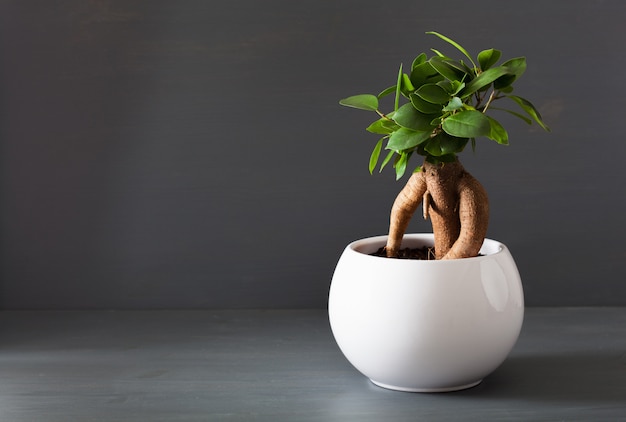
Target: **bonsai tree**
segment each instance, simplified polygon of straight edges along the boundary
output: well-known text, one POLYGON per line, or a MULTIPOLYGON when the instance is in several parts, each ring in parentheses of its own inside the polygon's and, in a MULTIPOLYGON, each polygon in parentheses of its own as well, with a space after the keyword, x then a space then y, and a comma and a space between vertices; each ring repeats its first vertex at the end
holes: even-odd
POLYGON ((430 218, 434 236, 434 255, 436 259, 453 259, 477 256, 487 232, 489 213, 488 197, 482 185, 463 168, 457 156, 469 143, 475 151, 477 138, 485 137, 502 145, 508 145, 508 134, 500 122, 490 115, 492 111, 505 111, 532 125, 533 121, 549 132, 537 110, 530 101, 513 94, 513 85, 526 69, 525 57, 512 58, 498 65, 502 52, 492 48, 480 52, 474 60, 467 50, 453 40, 436 32, 427 32, 450 44, 463 55, 462 60, 456 60, 434 49, 430 57, 425 53, 418 54, 407 71, 400 65, 396 83, 377 95, 365 94, 351 96, 340 101, 341 105, 377 113, 378 117, 366 130, 383 136, 375 145, 369 161, 370 174, 378 166, 383 148, 388 151, 380 166, 380 172, 391 162, 398 180, 405 174, 410 158, 416 155, 423 157, 422 163, 415 169, 396 199, 391 210, 389 234, 385 250, 386 257, 397 257, 404 234, 411 218, 419 204, 423 203, 423 218, 430 218), (380 111, 380 99, 395 93, 394 109, 387 113, 380 111), (495 107, 503 99, 516 107, 517 111, 495 107))

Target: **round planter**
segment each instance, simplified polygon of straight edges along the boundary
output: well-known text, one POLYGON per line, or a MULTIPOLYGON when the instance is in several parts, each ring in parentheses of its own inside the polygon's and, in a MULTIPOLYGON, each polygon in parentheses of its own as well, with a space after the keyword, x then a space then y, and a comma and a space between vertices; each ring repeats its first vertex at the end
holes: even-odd
MULTIPOLYGON (((386 235, 355 241, 347 246, 340 258, 333 276, 329 296, 329 318, 333 334, 341 350, 352 365, 378 386, 401 391, 426 392, 454 391, 475 386, 502 363, 513 347, 520 333, 524 311, 524 300, 520 276, 510 252, 504 244, 490 239, 484 241, 481 251, 482 256, 457 260, 427 261, 383 258, 368 255, 386 244, 386 235)), ((433 234, 409 234, 404 236, 403 247, 433 246, 433 234)))

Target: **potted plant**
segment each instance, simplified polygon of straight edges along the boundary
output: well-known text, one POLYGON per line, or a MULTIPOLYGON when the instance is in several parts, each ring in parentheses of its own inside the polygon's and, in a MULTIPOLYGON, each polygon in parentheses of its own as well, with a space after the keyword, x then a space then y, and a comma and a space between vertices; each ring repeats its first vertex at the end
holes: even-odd
POLYGON ((428 32, 454 47, 463 58, 455 59, 433 49, 431 55, 419 53, 408 70, 401 65, 394 84, 377 95, 361 94, 340 100, 342 105, 376 113, 377 118, 366 131, 383 136, 375 145, 369 161, 370 174, 378 167, 383 150, 388 151, 379 167, 381 172, 389 163, 394 169, 397 181, 405 174, 412 156, 423 157, 392 205, 388 235, 362 239, 347 245, 334 272, 329 295, 329 318, 336 341, 348 360, 377 385, 403 391, 451 391, 474 386, 503 362, 518 338, 523 319, 524 299, 519 272, 507 247, 498 241, 486 239, 489 211, 487 194, 481 184, 463 168, 457 156, 469 145, 475 151, 478 138, 487 138, 503 145, 508 145, 508 133, 491 112, 507 112, 529 123, 535 122, 548 131, 539 113, 530 101, 513 94, 513 85, 526 69, 525 57, 514 58, 500 63, 501 51, 492 48, 481 51, 475 59, 457 42, 437 32, 428 32), (409 222, 421 202, 424 217, 431 220, 433 234, 405 234, 409 222), (392 95, 393 107, 390 112, 381 112, 381 99, 392 95), (502 101, 514 105, 517 109, 499 108, 502 101))

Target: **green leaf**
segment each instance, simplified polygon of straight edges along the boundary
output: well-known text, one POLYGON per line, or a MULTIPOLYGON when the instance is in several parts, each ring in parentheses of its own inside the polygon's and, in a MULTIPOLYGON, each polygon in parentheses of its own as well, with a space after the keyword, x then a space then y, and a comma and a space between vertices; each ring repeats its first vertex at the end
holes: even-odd
POLYGON ((434 104, 445 104, 449 102, 450 96, 446 90, 440 86, 435 84, 426 84, 417 89, 415 92, 419 97, 428 102, 434 104))
POLYGON ((489 120, 491 128, 490 133, 487 137, 495 141, 500 144, 505 145, 509 145, 508 138, 508 133, 500 123, 496 120, 488 116, 487 117, 489 120))
POLYGON ((515 102, 536 122, 546 131, 550 132, 550 128, 544 123, 540 114, 531 102, 521 97, 512 95, 508 95, 506 96, 515 102))
POLYGON ((424 144, 424 149, 433 156, 438 157, 462 152, 468 142, 468 138, 458 138, 450 136, 446 134, 440 134, 430 139, 427 143, 424 144))
POLYGON ((444 107, 442 111, 446 112, 459 110, 459 109, 463 108, 464 104, 460 98, 455 96, 450 101, 446 107, 444 107))
POLYGON ((438 83, 434 84, 442 88, 449 94, 453 89, 452 83, 449 80, 445 79, 445 80, 437 82, 438 83))
POLYGON ((428 154, 426 158, 426 161, 432 164, 448 163, 455 162, 457 159, 456 154, 447 154, 435 157, 435 156, 428 154))
POLYGON ((446 78, 452 81, 460 81, 467 77, 467 73, 463 67, 460 63, 456 63, 450 60, 447 60, 437 56, 433 56, 429 61, 432 67, 440 74, 446 78))
POLYGON ((450 59, 450 58, 446 56, 442 53, 436 49, 432 48, 431 49, 432 53, 433 52, 439 57, 443 59, 450 59))
POLYGON ((398 110, 400 94, 401 94, 403 67, 402 63, 400 65, 397 80, 396 86, 395 97, 394 107, 394 111, 398 110))
POLYGON ((482 113, 476 110, 466 110, 452 115, 444 120, 442 126, 443 130, 450 135, 462 138, 470 138, 484 136, 488 136, 491 132, 491 127, 489 119, 482 113))
POLYGON ((466 85, 461 94, 463 98, 466 98, 482 88, 487 86, 503 75, 509 74, 509 69, 503 66, 498 66, 498 67, 489 69, 483 72, 477 77, 468 83, 466 85))
POLYGON ((411 92, 415 91, 415 88, 412 83, 409 77, 406 73, 402 73, 402 85, 401 89, 404 94, 408 96, 411 92))
POLYGON ((494 107, 493 106, 489 108, 492 110, 497 110, 506 112, 519 118, 523 120, 528 124, 532 124, 532 120, 521 114, 507 109, 500 108, 494 107))
POLYGON ((374 149, 370 157, 369 164, 369 170, 370 174, 373 174, 373 171, 377 164, 382 147, 383 142, 384 138, 380 140, 379 140, 374 149))
POLYGON ((526 68, 526 59, 523 57, 519 57, 507 61, 500 66, 509 68, 509 73, 501 77, 494 81, 494 85, 495 89, 502 91, 506 91, 507 90, 512 91, 511 85, 525 72, 526 68))
POLYGON ((430 122, 437 116, 420 113, 412 104, 408 103, 400 107, 396 113, 394 113, 393 118, 397 125, 410 129, 421 131, 432 131, 433 127, 430 122))
POLYGON ((430 131, 416 131, 404 128, 400 128, 400 129, 391 134, 386 149, 398 152, 415 147, 429 138, 431 133, 430 131))
POLYGON ((379 93, 377 97, 379 100, 384 97, 392 93, 395 93, 396 89, 396 85, 394 85, 387 88, 380 93, 379 93))
POLYGON ((410 77, 411 81, 415 87, 419 87, 427 83, 433 83, 443 79, 443 78, 432 66, 429 62, 425 62, 416 66, 412 69, 410 77))
POLYGON ((399 180, 404 174, 406 170, 407 165, 409 156, 409 154, 405 152, 401 152, 399 159, 396 162, 394 166, 396 171, 396 180, 399 180))
POLYGON ((523 75, 525 71, 527 66, 525 57, 519 57, 517 58, 511 59, 503 63, 501 66, 508 68, 510 72, 518 78, 523 75))
POLYGON ((416 94, 411 94, 410 97, 411 104, 419 111, 425 114, 437 114, 441 112, 441 105, 434 104, 426 101, 421 98, 416 94))
POLYGON ((431 126, 436 127, 440 126, 442 123, 443 119, 447 118, 449 114, 447 113, 442 114, 444 115, 440 115, 433 119, 430 123, 431 126))
POLYGON ((465 48, 464 48, 459 44, 453 40, 445 36, 434 31, 428 31, 430 32, 426 32, 426 34, 434 35, 454 46, 456 48, 467 57, 472 64, 474 68, 478 67, 476 65, 469 54, 465 48))
POLYGON ((379 103, 378 99, 375 95, 367 94, 361 94, 342 99, 339 103, 344 106, 355 108, 368 111, 374 111, 378 110, 379 103))
POLYGON ((390 161, 393 156, 396 152, 392 150, 393 151, 389 151, 389 152, 383 161, 380 168, 379 172, 381 172, 390 161))
POLYGON ((455 96, 465 87, 465 83, 464 82, 456 81, 452 81, 444 80, 446 81, 441 81, 436 84, 438 85, 445 89, 451 96, 455 96))
POLYGON ((419 65, 427 61, 427 55, 424 53, 422 53, 416 57, 413 61, 412 63, 411 70, 412 70, 419 65))
POLYGON ((494 88, 499 91, 504 92, 509 88, 512 92, 511 86, 515 81, 517 78, 516 76, 511 74, 507 74, 502 76, 495 81, 494 82, 494 88))
POLYGON ((478 60, 481 70, 484 71, 492 67, 500 59, 501 55, 501 50, 491 49, 481 51, 478 55, 478 60))
POLYGON ((382 117, 371 124, 365 129, 369 132, 377 134, 389 134, 398 129, 398 125, 392 120, 388 119, 390 118, 382 117))

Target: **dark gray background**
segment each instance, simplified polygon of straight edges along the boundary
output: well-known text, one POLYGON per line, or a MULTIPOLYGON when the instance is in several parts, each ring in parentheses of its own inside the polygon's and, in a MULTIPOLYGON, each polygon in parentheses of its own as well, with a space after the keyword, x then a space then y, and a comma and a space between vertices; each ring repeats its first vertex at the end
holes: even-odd
MULTIPOLYGON (((517 120, 507 120, 511 141, 509 148, 481 139, 475 156, 469 149, 461 159, 490 192, 492 215, 489 234, 511 248, 522 274, 528 305, 626 305, 625 199, 624 195, 626 142, 621 129, 626 114, 626 56, 624 52, 626 2, 618 0, 502 1, 388 1, 274 0, 262 1, 0 0, 0 269, 0 307, 7 309, 34 308, 270 308, 324 307, 333 267, 345 245, 354 239, 386 233, 389 207, 401 186, 391 172, 371 177, 366 170, 369 153, 377 138, 362 130, 375 116, 338 106, 339 98, 362 92, 376 92, 394 83, 397 66, 432 46, 454 52, 424 31, 436 30, 453 37, 473 51, 495 46, 508 57, 526 55, 530 68, 516 87, 519 94, 534 101, 554 131, 551 135, 517 120)), ((431 231, 427 223, 416 217, 410 231, 431 231)))

